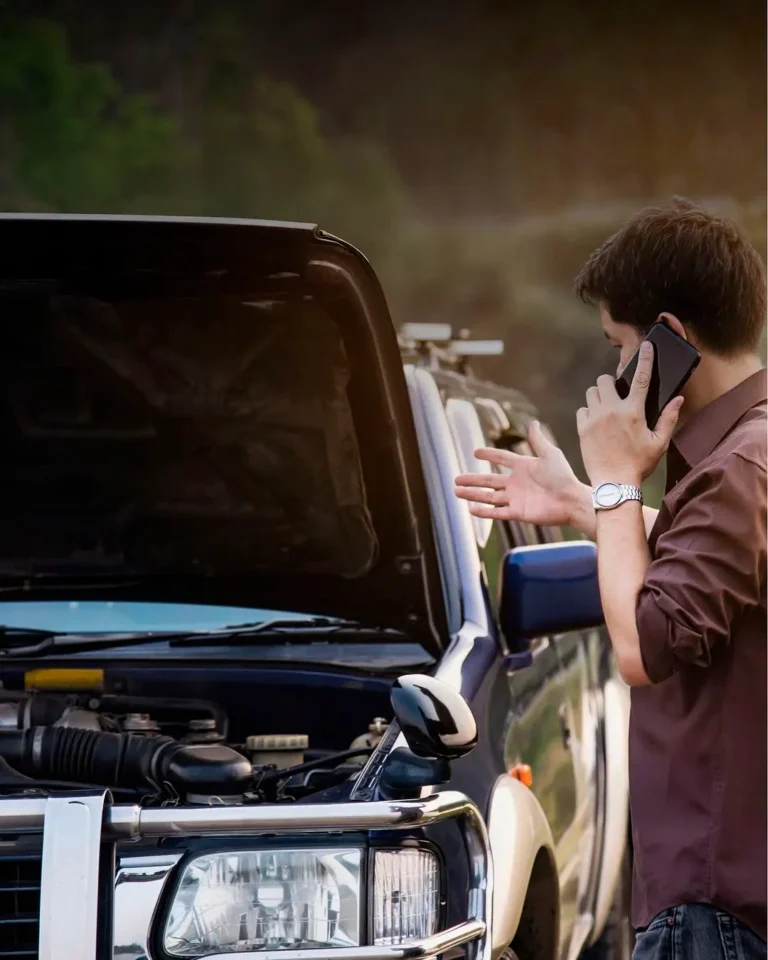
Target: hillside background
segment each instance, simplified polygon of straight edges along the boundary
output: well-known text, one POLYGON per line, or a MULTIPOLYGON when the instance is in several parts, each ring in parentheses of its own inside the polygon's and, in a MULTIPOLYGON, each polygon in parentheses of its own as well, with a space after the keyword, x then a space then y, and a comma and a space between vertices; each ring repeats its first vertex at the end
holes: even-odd
POLYGON ((698 198, 740 220, 766 256, 766 116, 765 5, 757 0, 732 0, 727 4, 539 0, 536 4, 484 0, 390 0, 386 3, 292 0, 138 2, 69 0, 0 2, 0 209, 239 216, 313 221, 359 245, 382 278, 396 324, 411 320, 449 321, 480 336, 505 338, 507 356, 477 365, 478 371, 518 387, 532 396, 572 459, 579 457, 573 415, 588 385, 611 364, 593 315, 572 296, 572 279, 589 252, 639 206, 677 193, 698 198))

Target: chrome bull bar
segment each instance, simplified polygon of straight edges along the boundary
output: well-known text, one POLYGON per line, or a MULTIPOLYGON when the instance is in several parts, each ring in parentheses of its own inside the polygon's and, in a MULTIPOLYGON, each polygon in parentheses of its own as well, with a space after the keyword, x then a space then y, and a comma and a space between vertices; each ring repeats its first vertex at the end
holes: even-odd
POLYGON ((486 826, 477 807, 463 794, 449 791, 414 800, 320 804, 196 807, 145 809, 135 805, 112 805, 106 792, 51 798, 10 798, 0 801, 0 832, 43 833, 40 933, 40 960, 96 960, 99 853, 102 841, 124 841, 138 838, 271 835, 287 833, 342 833, 350 831, 417 828, 456 818, 458 822, 467 855, 470 875, 466 921, 433 936, 396 945, 254 951, 211 955, 206 960, 230 960, 234 957, 258 957, 262 960, 412 960, 432 958, 458 946, 465 946, 468 960, 491 960, 492 937, 493 863, 486 826))

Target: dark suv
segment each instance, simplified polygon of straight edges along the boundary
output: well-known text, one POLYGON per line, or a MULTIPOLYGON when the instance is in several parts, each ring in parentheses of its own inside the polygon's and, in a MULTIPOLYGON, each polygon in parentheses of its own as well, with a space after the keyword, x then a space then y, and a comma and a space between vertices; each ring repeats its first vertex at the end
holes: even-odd
POLYGON ((473 467, 477 445, 522 448, 533 409, 518 392, 474 379, 467 358, 486 349, 435 325, 411 325, 397 336, 372 267, 353 247, 308 225, 236 221, 102 217, 0 217, 1 427, 6 466, 0 478, 0 958, 159 960, 248 955, 280 960, 391 960, 443 956, 479 960, 629 956, 626 920, 628 698, 602 634, 593 545, 551 529, 475 520, 453 494, 454 475, 473 467))

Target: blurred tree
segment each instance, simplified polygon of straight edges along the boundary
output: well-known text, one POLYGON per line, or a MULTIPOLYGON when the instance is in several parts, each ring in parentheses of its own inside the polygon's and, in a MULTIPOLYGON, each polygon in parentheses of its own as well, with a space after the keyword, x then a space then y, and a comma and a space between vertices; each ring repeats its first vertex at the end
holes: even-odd
POLYGON ((330 139, 322 134, 314 107, 289 84, 259 74, 240 39, 236 22, 220 16, 208 22, 206 56, 182 64, 184 84, 190 95, 188 109, 160 110, 145 95, 125 93, 105 65, 79 62, 71 53, 64 30, 53 22, 7 18, 0 26, 0 207, 9 210, 145 213, 230 216, 319 222, 382 258, 388 253, 403 205, 400 183, 379 146, 360 138, 330 139))
POLYGON ((153 110, 145 97, 125 97, 107 69, 99 65, 76 63, 72 58, 62 28, 44 21, 5 22, 0 25, 0 205, 7 209, 75 211, 86 212, 119 209, 143 191, 145 183, 157 177, 166 166, 173 125, 171 120, 153 110))
POLYGON ((316 111, 290 84, 265 76, 254 66, 252 53, 244 41, 236 19, 219 12, 206 22, 204 56, 191 56, 185 67, 185 88, 192 92, 190 109, 182 112, 183 133, 186 141, 184 189, 175 199, 185 213, 318 222, 361 246, 372 256, 386 257, 405 204, 399 182, 380 146, 361 138, 331 138, 323 134, 316 111))
POLYGON ((200 17, 197 38, 178 65, 180 84, 186 97, 177 101, 184 145, 183 167, 175 195, 170 200, 181 213, 315 222, 359 245, 376 259, 388 256, 404 206, 402 188, 380 145, 363 138, 332 138, 322 131, 316 110, 291 84, 262 73, 252 48, 242 32, 240 19, 224 8, 200 17))

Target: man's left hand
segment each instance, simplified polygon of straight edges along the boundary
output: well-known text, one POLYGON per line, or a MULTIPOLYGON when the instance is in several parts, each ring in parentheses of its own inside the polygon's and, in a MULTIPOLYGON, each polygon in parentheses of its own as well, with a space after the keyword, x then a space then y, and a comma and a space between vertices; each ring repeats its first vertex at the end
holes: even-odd
POLYGON ((614 377, 605 375, 599 378, 596 385, 587 391, 587 406, 577 410, 577 425, 585 468, 593 486, 610 481, 639 486, 644 479, 651 474, 668 448, 684 400, 678 396, 665 407, 653 431, 648 428, 645 417, 645 404, 653 366, 653 345, 645 341, 642 347, 629 395, 623 401, 617 394, 614 377))

